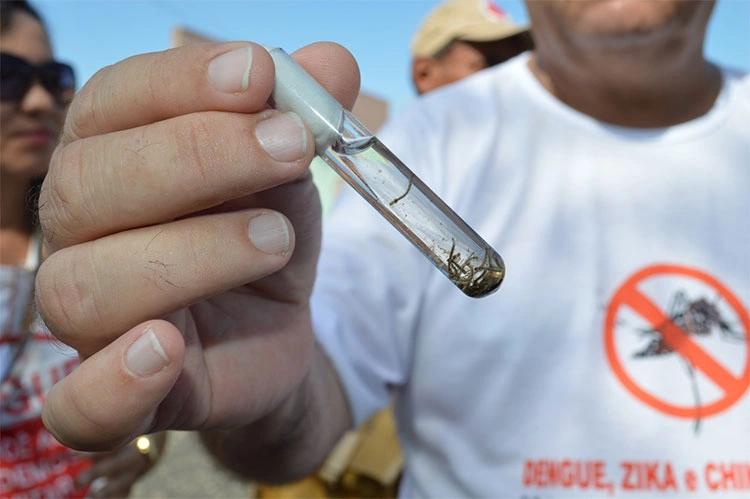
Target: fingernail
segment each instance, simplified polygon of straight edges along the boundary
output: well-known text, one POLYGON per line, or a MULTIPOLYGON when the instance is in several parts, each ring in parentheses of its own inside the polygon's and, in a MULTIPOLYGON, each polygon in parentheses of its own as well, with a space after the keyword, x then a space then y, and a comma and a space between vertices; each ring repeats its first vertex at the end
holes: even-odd
POLYGON ((279 254, 288 251, 290 243, 290 238, 288 226, 286 221, 278 212, 266 212, 251 219, 248 226, 249 237, 254 246, 259 250, 267 254, 279 254))
POLYGON ((144 332, 128 349, 126 355, 126 364, 134 373, 140 376, 146 376, 151 375, 159 371, 169 364, 171 360, 166 354, 152 328, 148 327, 144 332))
POLYGON ((305 155, 306 149, 307 134, 302 121, 296 113, 288 112, 289 113, 278 114, 257 124, 255 131, 256 138, 263 149, 275 160, 284 162, 293 161, 301 158, 305 155))
POLYGON ((250 72, 252 65, 252 46, 248 45, 228 52, 216 57, 209 63, 208 72, 209 79, 214 88, 222 92, 231 93, 235 93, 244 91, 248 89, 250 72))

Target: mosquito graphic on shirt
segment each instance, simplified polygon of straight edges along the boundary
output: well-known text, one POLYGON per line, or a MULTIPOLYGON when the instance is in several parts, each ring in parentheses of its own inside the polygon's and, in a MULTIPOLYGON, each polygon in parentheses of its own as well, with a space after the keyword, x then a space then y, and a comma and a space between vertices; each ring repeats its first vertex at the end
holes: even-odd
MULTIPOLYGON (((744 334, 737 328, 737 324, 732 324, 724 318, 718 307, 719 297, 712 301, 702 297, 691 301, 683 291, 678 291, 674 295, 668 308, 668 320, 681 328, 687 335, 699 337, 707 337, 717 334, 722 341, 741 342, 748 341, 744 334)), ((667 355, 677 355, 686 368, 690 381, 697 414, 694 426, 694 433, 699 433, 701 421, 700 409, 701 405, 701 396, 698 386, 695 369, 690 360, 682 356, 666 343, 660 331, 666 323, 653 328, 636 328, 637 333, 649 340, 645 347, 639 349, 631 354, 635 358, 642 359, 660 357, 667 355)))

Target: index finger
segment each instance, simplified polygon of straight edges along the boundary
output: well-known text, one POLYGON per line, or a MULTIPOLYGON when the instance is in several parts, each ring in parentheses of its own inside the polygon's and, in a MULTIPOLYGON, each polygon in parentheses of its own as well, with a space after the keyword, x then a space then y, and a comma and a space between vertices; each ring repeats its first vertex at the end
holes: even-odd
POLYGON ((266 50, 257 44, 245 42, 193 45, 159 52, 134 56, 99 71, 86 84, 73 101, 65 124, 61 141, 63 145, 78 139, 132 128, 194 112, 207 111, 257 112, 265 107, 273 87, 274 63, 266 50), (187 53, 194 64, 185 64, 187 53), (116 98, 107 89, 117 88, 116 98))

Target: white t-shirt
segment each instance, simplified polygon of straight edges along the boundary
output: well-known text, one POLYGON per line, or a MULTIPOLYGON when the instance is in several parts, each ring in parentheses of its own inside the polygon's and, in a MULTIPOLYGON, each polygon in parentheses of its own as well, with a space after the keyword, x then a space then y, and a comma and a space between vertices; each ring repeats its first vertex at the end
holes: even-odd
POLYGON ((712 111, 697 120, 667 129, 637 130, 602 124, 562 104, 545 91, 527 68, 528 54, 426 96, 379 134, 381 140, 503 256, 508 269, 505 281, 496 294, 480 299, 467 298, 351 189, 346 188, 327 222, 313 305, 316 333, 341 374, 357 423, 387 404, 392 394, 406 465, 401 491, 403 497, 565 498, 570 497, 748 497, 750 493, 750 220, 750 77, 725 71, 723 89, 712 111))

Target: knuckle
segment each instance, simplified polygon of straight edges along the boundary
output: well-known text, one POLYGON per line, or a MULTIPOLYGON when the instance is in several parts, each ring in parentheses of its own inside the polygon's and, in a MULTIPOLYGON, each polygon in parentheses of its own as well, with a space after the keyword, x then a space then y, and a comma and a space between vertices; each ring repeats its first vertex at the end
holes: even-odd
POLYGON ((40 266, 36 280, 36 304, 39 312, 48 328, 59 340, 81 352, 91 350, 96 337, 87 333, 91 331, 99 331, 98 327, 103 323, 97 292, 96 271, 92 264, 93 260, 89 251, 81 251, 81 247, 75 249, 67 248, 50 255, 40 266))
POLYGON ((53 389, 44 408, 43 417, 45 424, 53 433, 57 439, 65 445, 75 449, 87 451, 98 451, 107 450, 119 444, 123 440, 122 427, 118 427, 119 431, 112 433, 112 425, 108 423, 111 418, 103 404, 96 403, 91 399, 90 386, 84 383, 78 383, 76 377, 68 377, 53 389))
MULTIPOLYGON (((216 119, 215 113, 200 113, 192 115, 186 120, 174 120, 170 122, 172 128, 170 132, 174 138, 179 165, 189 165, 189 169, 183 169, 191 177, 191 182, 200 181, 202 186, 215 184, 215 179, 218 171, 229 157, 226 143, 221 146, 217 146, 214 137, 225 137, 222 120, 216 119)), ((216 202, 223 200, 217 197, 216 202)))
POLYGON ((78 242, 89 234, 85 231, 95 226, 100 214, 94 199, 93 182, 86 178, 87 152, 86 141, 75 141, 56 150, 46 179, 40 194, 39 220, 44 236, 45 242, 53 251, 78 242))
POLYGON ((93 92, 92 88, 99 88, 112 66, 108 66, 99 70, 89 79, 87 83, 76 96, 70 106, 63 128, 63 143, 71 142, 89 136, 99 130, 107 131, 106 123, 108 114, 107 110, 112 108, 103 99, 107 99, 107 92, 93 92))
POLYGON ((144 98, 146 102, 159 102, 163 99, 165 87, 169 86, 169 80, 164 78, 161 64, 158 64, 156 60, 150 58, 149 62, 148 69, 145 73, 146 84, 144 86, 143 90, 145 94, 144 98))
POLYGON ((48 393, 43 407, 42 418, 44 425, 56 439, 64 445, 71 448, 80 449, 75 435, 70 435, 70 424, 68 420, 70 412, 67 408, 60 408, 61 402, 64 406, 66 398, 65 391, 67 380, 63 379, 61 382, 54 386, 48 393))
POLYGON ((89 399, 89 394, 82 390, 86 390, 78 384, 71 383, 65 393, 65 408, 71 412, 69 416, 79 421, 78 426, 86 429, 86 433, 90 435, 104 435, 108 433, 105 424, 101 421, 106 421, 106 414, 101 414, 96 405, 86 403, 89 399))
POLYGON ((68 113, 64 121, 61 140, 63 144, 75 141, 83 137, 85 132, 81 117, 81 108, 84 107, 82 103, 83 99, 82 90, 80 91, 82 92, 75 96, 69 107, 68 113))
POLYGON ((64 187, 63 172, 68 175, 68 166, 61 163, 72 162, 69 147, 65 146, 56 150, 52 158, 49 171, 42 186, 39 198, 39 209, 38 216, 45 243, 54 251, 67 245, 72 237, 68 229, 71 225, 69 221, 73 218, 70 210, 70 201, 67 191, 64 187))

